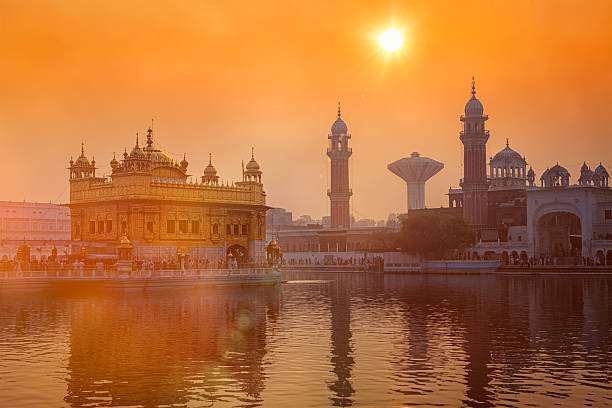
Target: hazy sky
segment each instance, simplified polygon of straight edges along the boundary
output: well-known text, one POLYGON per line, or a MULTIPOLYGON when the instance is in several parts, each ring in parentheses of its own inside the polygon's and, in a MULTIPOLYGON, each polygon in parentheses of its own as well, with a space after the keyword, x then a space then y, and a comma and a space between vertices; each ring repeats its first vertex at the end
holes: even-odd
POLYGON ((1 200, 68 201, 67 161, 78 154, 82 140, 90 157, 94 154, 102 175, 110 173, 109 159, 134 145, 135 132, 143 132, 154 117, 157 144, 177 159, 186 151, 191 175, 201 176, 210 151, 222 179, 239 180, 241 160, 249 158, 251 145, 262 168, 269 204, 318 217, 328 213, 327 182, 329 164, 325 151, 338 100, 342 100, 343 116, 352 135, 351 184, 354 194, 352 209, 356 218, 383 218, 390 212, 406 211, 405 183, 386 169, 387 164, 415 151, 445 163, 446 168, 426 185, 427 206, 446 204, 448 186, 456 186, 463 170, 459 117, 470 94, 471 76, 476 75, 477 94, 489 115, 488 157, 503 148, 508 137, 511 147, 523 154, 539 176, 545 168, 558 162, 568 168, 575 182, 584 159, 593 169, 600 161, 612 172, 612 1, 414 1, 406 2, 342 1, 308 2, 108 1, 0 1, 0 172, 3 176, 1 200), (400 53, 389 58, 379 48, 375 36, 392 24, 406 32, 406 44, 400 53))

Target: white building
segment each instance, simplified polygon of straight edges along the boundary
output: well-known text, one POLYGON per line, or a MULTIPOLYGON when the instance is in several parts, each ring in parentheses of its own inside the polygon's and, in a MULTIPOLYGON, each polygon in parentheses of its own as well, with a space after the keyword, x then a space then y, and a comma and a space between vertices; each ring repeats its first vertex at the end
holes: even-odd
POLYGON ((0 256, 12 259, 15 255, 18 247, 25 241, 31 248, 31 254, 39 259, 41 255, 49 256, 55 245, 60 255, 64 253, 64 247, 70 243, 70 211, 67 207, 48 203, 17 202, 5 201, 0 201, 0 256))

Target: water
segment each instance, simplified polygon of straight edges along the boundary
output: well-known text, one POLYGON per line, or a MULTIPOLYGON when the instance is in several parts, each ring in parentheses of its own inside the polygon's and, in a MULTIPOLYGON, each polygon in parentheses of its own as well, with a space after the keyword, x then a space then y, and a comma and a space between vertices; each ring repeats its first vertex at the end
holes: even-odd
POLYGON ((415 276, 376 276, 303 272, 284 274, 289 281, 279 287, 134 290, 102 290, 78 288, 50 291, 0 292, 0 407, 122 406, 127 407, 316 407, 333 406, 396 407, 421 406, 479 407, 496 406, 612 406, 612 277, 415 276))

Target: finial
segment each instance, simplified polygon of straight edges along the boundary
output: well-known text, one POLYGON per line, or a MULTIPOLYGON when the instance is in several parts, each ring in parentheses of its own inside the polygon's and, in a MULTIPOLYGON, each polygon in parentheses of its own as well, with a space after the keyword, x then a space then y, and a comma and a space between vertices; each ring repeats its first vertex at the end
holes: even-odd
POLYGON ((254 157, 254 147, 252 147, 252 156, 251 160, 255 160, 254 157))
POLYGON ((506 147, 509 147, 509 140, 510 139, 506 138, 506 147))
POLYGON ((473 75, 472 80, 472 95, 475 96, 475 78, 473 75))
POLYGON ((116 159, 116 154, 117 153, 113 152, 113 159, 116 159))
POLYGON ((139 135, 137 131, 136 134, 136 147, 139 147, 139 135))
POLYGON ((338 105, 338 111, 337 115, 339 119, 341 116, 341 104, 339 100, 338 105))
POLYGON ((213 165, 212 164, 212 153, 209 152, 209 166, 213 165))
POLYGON ((81 146, 82 144, 81 155, 84 155, 84 142, 83 143, 82 141, 81 146))

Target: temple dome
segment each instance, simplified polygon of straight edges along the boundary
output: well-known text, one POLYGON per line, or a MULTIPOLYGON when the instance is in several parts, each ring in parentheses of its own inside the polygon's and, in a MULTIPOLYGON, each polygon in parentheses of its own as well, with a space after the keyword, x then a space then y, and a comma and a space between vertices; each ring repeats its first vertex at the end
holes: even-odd
POLYGON ((132 150, 130 154, 130 158, 144 158, 145 156, 145 155, 142 149, 137 144, 132 150))
POLYGON ((465 106, 464 111, 466 117, 478 117, 482 116, 484 111, 482 103, 476 98, 475 93, 475 80, 472 76, 472 97, 468 101, 465 106))
POLYGON ((170 164, 172 163, 172 159, 167 155, 161 151, 157 150, 153 150, 155 151, 150 152, 149 157, 150 158, 152 162, 162 164, 170 164))
POLYGON ((256 171, 260 170, 260 167, 256 160, 255 160, 253 156, 250 161, 247 163, 246 168, 248 170, 256 171))
POLYGON ((348 130, 346 123, 345 123, 339 116, 333 124, 332 123, 331 131, 333 135, 347 134, 348 130))
POLYGON ((254 148, 252 148, 252 155, 250 160, 247 164, 246 166, 246 170, 252 172, 258 172, 260 171, 260 167, 254 157, 254 148))
POLYGON ((332 125, 331 129, 332 135, 337 135, 346 134, 348 133, 348 129, 346 124, 341 118, 341 112, 340 103, 338 103, 337 119, 335 121, 332 125))
POLYGON ((473 116, 471 117, 478 116, 482 116, 484 109, 482 103, 473 95, 468 101, 465 106, 465 116, 473 116))
POLYGON ((604 176, 609 177, 609 175, 607 171, 601 163, 596 167, 596 168, 594 171, 595 174, 599 176, 604 176))
POLYGON ((88 166, 91 164, 89 160, 84 154, 85 153, 81 153, 81 154, 77 159, 75 163, 78 166, 88 166))
POLYGON ((497 164, 506 164, 515 163, 523 165, 527 165, 525 159, 517 152, 511 148, 510 149, 509 145, 507 141, 506 147, 497 153, 495 155, 491 160, 491 164, 495 166, 497 164))
POLYGON ((210 163, 208 164, 204 170, 204 175, 207 176, 215 176, 217 173, 217 171, 215 167, 210 163))

